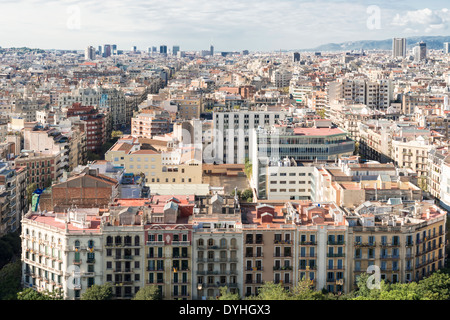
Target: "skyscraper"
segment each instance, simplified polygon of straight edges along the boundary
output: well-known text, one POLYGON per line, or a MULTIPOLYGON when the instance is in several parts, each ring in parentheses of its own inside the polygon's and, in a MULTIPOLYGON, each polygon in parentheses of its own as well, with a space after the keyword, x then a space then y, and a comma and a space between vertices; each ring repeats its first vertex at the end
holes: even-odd
POLYGON ((101 56, 102 56, 102 51, 103 53, 102 46, 98 46, 98 55, 101 56))
POLYGON ((445 42, 444 45, 444 52, 445 54, 449 54, 450 52, 450 42, 445 42))
POLYGON ((85 59, 88 60, 94 60, 95 58, 95 48, 92 46, 88 46, 85 50, 85 59))
POLYGON ((137 49, 137 47, 136 46, 132 46, 131 51, 135 53, 136 53, 137 49))
POLYGON ((108 57, 111 56, 111 45, 107 44, 104 45, 104 50, 102 51, 104 51, 103 55, 104 57, 108 57))
POLYGON ((406 38, 394 38, 393 41, 393 57, 405 57, 406 55, 406 38))
POLYGON ((179 46, 175 46, 174 44, 172 51, 172 53, 175 57, 180 50, 180 47, 179 46))
POLYGON ((293 57, 293 61, 295 62, 299 62, 300 60, 300 53, 298 52, 294 52, 293 57))
POLYGON ((114 44, 110 47, 112 48, 112 53, 113 55, 117 55, 117 46, 118 45, 114 44))
POLYGON ((212 44, 210 47, 210 55, 213 56, 214 54, 214 48, 212 44))
POLYGON ((161 45, 160 48, 160 54, 165 55, 167 55, 167 46, 165 45, 161 45))
POLYGON ((413 50, 414 56, 414 60, 417 61, 422 61, 426 59, 426 54, 427 52, 426 45, 427 44, 422 41, 419 43, 418 43, 416 47, 415 46, 413 50))

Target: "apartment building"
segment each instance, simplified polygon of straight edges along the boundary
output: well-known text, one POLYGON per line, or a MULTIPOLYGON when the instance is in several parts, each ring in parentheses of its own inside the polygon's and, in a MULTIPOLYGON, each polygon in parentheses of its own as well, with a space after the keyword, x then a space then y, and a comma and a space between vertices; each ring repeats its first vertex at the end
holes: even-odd
POLYGON ((199 97, 193 96, 182 96, 180 97, 174 97, 171 99, 177 106, 177 115, 179 119, 185 120, 200 119, 200 114, 203 110, 203 99, 200 95, 199 97))
MULTIPOLYGON (((192 266, 193 262, 192 257, 192 230, 190 224, 172 224, 156 223, 146 228, 146 245, 145 249, 146 255, 146 264, 145 283, 157 285, 162 299, 169 300, 173 299, 192 300, 192 266)), ((163 210, 170 210, 177 206, 175 201, 168 204, 162 203, 163 210)))
POLYGON ((58 181, 62 177, 64 169, 61 159, 61 153, 50 154, 34 152, 23 152, 14 159, 14 164, 16 168, 24 167, 27 171, 27 184, 31 184, 36 183, 38 188, 42 189, 46 186, 50 185, 52 181, 58 181))
POLYGON ((258 180, 253 182, 257 184, 256 188, 258 199, 277 200, 309 200, 311 192, 310 187, 311 176, 314 170, 313 163, 300 162, 287 158, 277 161, 269 161, 268 165, 260 167, 261 161, 254 162, 251 169, 258 172, 258 180))
POLYGON ((366 163, 359 163, 359 157, 350 157, 342 160, 337 164, 324 164, 319 167, 315 167, 311 176, 311 199, 314 201, 332 201, 339 205, 346 207, 352 207, 357 206, 366 201, 388 201, 392 198, 408 201, 420 200, 422 197, 422 190, 416 186, 416 176, 412 170, 405 170, 399 171, 392 163, 382 164, 374 162, 366 163))
POLYGON ((80 123, 76 123, 71 127, 71 131, 69 134, 69 171, 71 171, 79 165, 85 165, 87 161, 87 124, 82 121, 80 123))
POLYGON ((171 131, 171 118, 168 112, 163 110, 144 110, 144 111, 134 116, 131 120, 131 135, 134 137, 152 138, 158 135, 163 135, 171 131))
POLYGON ((429 151, 428 155, 427 164, 427 174, 426 189, 431 195, 437 199, 441 199, 441 190, 443 182, 442 180, 443 167, 449 154, 447 147, 443 147, 439 148, 433 148, 429 151))
POLYGON ((266 282, 282 283, 286 289, 291 289, 299 280, 308 280, 315 289, 320 290, 325 289, 332 293, 348 291, 346 259, 348 255, 346 246, 347 234, 347 224, 340 208, 332 203, 313 203, 309 201, 295 201, 283 202, 266 201, 246 210, 246 222, 243 227, 245 243, 245 258, 247 262, 244 295, 256 295, 262 284, 266 282))
POLYGON ((64 299, 71 300, 80 298, 82 293, 92 284, 103 284, 103 252, 101 235, 99 231, 100 218, 98 214, 99 209, 86 209, 70 210, 66 213, 51 213, 41 214, 37 212, 28 212, 22 220, 22 232, 21 236, 22 242, 22 279, 24 287, 31 287, 38 291, 62 291, 64 299))
POLYGON ((100 110, 110 111, 110 125, 106 124, 106 126, 116 130, 120 129, 126 125, 127 121, 127 107, 125 93, 115 88, 96 87, 94 88, 78 88, 71 91, 71 92, 60 94, 58 104, 59 107, 64 108, 70 108, 74 103, 78 103, 84 106, 91 106, 96 107, 100 110))
POLYGON ((386 79, 370 80, 363 78, 340 78, 329 84, 328 93, 330 102, 334 103, 339 101, 352 104, 363 104, 372 109, 385 110, 389 108, 393 95, 393 90, 391 80, 386 79))
POLYGON ((282 88, 289 87, 290 81, 292 78, 292 72, 285 69, 279 69, 272 71, 271 78, 271 84, 278 88, 282 88))
POLYGON ((388 121, 376 120, 371 121, 367 121, 359 124, 359 153, 364 159, 368 159, 384 163, 392 161, 391 129, 392 123, 388 121))
POLYGON ((124 167, 126 172, 137 174, 144 173, 146 178, 147 185, 156 184, 202 184, 201 152, 193 148, 183 149, 179 148, 172 151, 165 152, 161 152, 150 149, 143 149, 139 143, 137 138, 129 137, 124 137, 116 142, 105 154, 105 160, 112 162, 114 165, 124 167))
POLYGON ((271 282, 282 285, 285 289, 289 290, 295 285, 296 275, 295 264, 296 240, 296 229, 294 225, 287 224, 283 217, 282 206, 262 203, 256 206, 246 207, 245 223, 243 227, 244 247, 243 251, 244 257, 243 263, 244 271, 244 289, 242 293, 243 296, 257 295, 260 287, 267 282, 271 282))
POLYGON ((414 92, 408 92, 402 95, 402 114, 414 114, 416 107, 437 107, 443 110, 445 105, 448 103, 445 101, 449 99, 444 96, 414 92))
POLYGON ((428 174, 427 168, 428 158, 428 154, 434 147, 429 141, 426 137, 419 136, 417 139, 409 141, 405 141, 402 139, 396 139, 392 140, 392 147, 393 157, 394 163, 398 166, 402 168, 409 168, 413 170, 418 173, 419 179, 419 184, 422 188, 426 188, 426 181, 428 174))
POLYGON ((446 212, 429 202, 415 201, 367 201, 356 207, 342 208, 333 202, 291 201, 267 201, 241 206, 235 197, 216 195, 177 197, 171 196, 155 196, 145 199, 116 199, 109 208, 71 208, 64 212, 30 212, 22 219, 23 277, 24 285, 39 290, 64 290, 64 299, 79 299, 84 290, 94 284, 111 283, 115 299, 129 299, 145 285, 153 284, 158 287, 162 298, 166 300, 176 299, 199 300, 217 297, 222 286, 243 296, 256 295, 260 287, 267 282, 279 283, 289 290, 299 281, 306 278, 316 290, 325 289, 332 293, 348 292, 354 288, 359 275, 370 267, 379 269, 382 278, 392 283, 419 280, 444 266, 444 254, 446 212))
POLYGON ((23 193, 23 184, 20 179, 23 175, 23 170, 17 172, 8 162, 0 162, 0 213, 1 217, 0 224, 0 237, 7 233, 17 231, 20 227, 20 220, 22 212, 24 208, 21 197, 23 193))
POLYGON ((247 157, 251 159, 254 146, 255 148, 253 130, 259 127, 272 126, 285 118, 285 113, 280 111, 273 111, 262 110, 258 111, 243 111, 223 112, 217 111, 213 112, 213 143, 208 154, 211 159, 204 159, 210 163, 244 164, 247 157))
POLYGON ((352 248, 349 252, 351 256, 349 267, 352 276, 350 288, 354 288, 359 275, 367 270, 368 266, 376 266, 380 272, 381 278, 391 283, 417 281, 444 266, 445 252, 444 254, 446 212, 434 205, 426 202, 412 201, 392 205, 378 202, 371 202, 365 203, 355 209, 346 219, 354 221, 349 229, 348 245, 352 248))
POLYGON ((86 123, 86 141, 87 151, 94 152, 99 152, 101 148, 108 138, 107 133, 107 119, 106 115, 93 106, 84 106, 80 103, 75 103, 67 109, 67 118, 74 117, 78 117, 86 123))
POLYGON ((28 128, 24 129, 24 149, 40 153, 49 154, 60 154, 61 167, 68 169, 69 167, 69 161, 70 147, 69 140, 68 136, 64 135, 58 130, 54 128, 44 128, 37 126, 33 128, 28 128))
POLYGON ((219 296, 220 291, 220 287, 226 286, 231 293, 239 293, 243 292, 243 237, 240 205, 236 197, 215 194, 197 198, 191 219, 193 230, 193 239, 192 252, 194 253, 192 275, 193 275, 192 292, 193 299, 203 300, 219 296))

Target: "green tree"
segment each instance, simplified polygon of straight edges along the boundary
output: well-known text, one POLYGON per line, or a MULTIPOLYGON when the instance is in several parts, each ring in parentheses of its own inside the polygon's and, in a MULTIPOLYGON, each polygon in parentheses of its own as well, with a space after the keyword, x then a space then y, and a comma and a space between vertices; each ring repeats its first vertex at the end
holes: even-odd
POLYGON ((320 119, 325 119, 326 115, 326 113, 325 108, 320 108, 322 109, 316 110, 316 113, 322 118, 320 119))
POLYGON ((250 158, 246 158, 245 160, 244 167, 244 172, 246 175, 248 179, 250 179, 252 174, 252 164, 249 159, 250 158))
POLYGON ((238 293, 233 293, 229 292, 227 286, 225 286, 220 288, 220 294, 217 300, 240 300, 240 297, 238 293))
POLYGON ((246 300, 294 300, 294 299, 291 293, 283 287, 281 283, 276 284, 272 282, 265 282, 260 288, 257 296, 251 296, 246 298, 246 300))
POLYGON ((160 292, 159 288, 155 285, 147 285, 142 288, 138 291, 133 299, 134 300, 160 300, 160 292))
POLYGON ((20 235, 18 231, 6 234, 0 240, 0 269, 15 258, 20 256, 21 250, 21 242, 20 235))
MULTIPOLYGON (((87 154, 87 160, 90 161, 101 160, 101 156, 98 154, 91 151, 88 151, 87 154)), ((103 149, 103 146, 102 147, 103 149)))
POLYGON ((0 300, 13 300, 17 298, 17 293, 22 290, 21 283, 22 269, 22 265, 20 260, 15 260, 17 261, 9 263, 0 269, 0 300))
POLYGON ((114 130, 116 131, 112 131, 111 136, 111 138, 118 138, 122 137, 123 133, 123 132, 119 130, 114 130))
POLYGON ((63 296, 61 291, 58 291, 50 292, 47 290, 40 292, 37 291, 32 288, 27 288, 22 291, 18 293, 17 294, 17 300, 62 300, 63 296))
POLYGON ((87 289, 86 290, 81 296, 81 300, 111 300, 112 298, 112 288, 110 284, 106 284, 102 285, 93 285, 87 289))
POLYGON ((430 276, 419 281, 417 285, 417 289, 420 293, 423 299, 438 300, 450 300, 450 275, 439 270, 431 274, 430 276))
POLYGON ((356 141, 355 144, 354 154, 353 152, 354 155, 359 155, 359 142, 356 141))
POLYGON ((355 300, 376 300, 380 297, 380 292, 386 289, 386 285, 384 281, 380 281, 380 288, 372 288, 372 289, 367 286, 367 282, 370 276, 370 275, 366 273, 362 273, 359 277, 357 281, 357 287, 355 291, 355 298, 352 299, 355 300))
POLYGON ((31 183, 33 184, 28 185, 26 189, 27 197, 27 201, 28 205, 30 205, 32 201, 33 192, 37 189, 37 184, 35 183, 31 183))
POLYGON ((251 189, 244 189, 246 190, 242 191, 241 195, 241 199, 248 202, 252 202, 253 198, 253 193, 251 189))

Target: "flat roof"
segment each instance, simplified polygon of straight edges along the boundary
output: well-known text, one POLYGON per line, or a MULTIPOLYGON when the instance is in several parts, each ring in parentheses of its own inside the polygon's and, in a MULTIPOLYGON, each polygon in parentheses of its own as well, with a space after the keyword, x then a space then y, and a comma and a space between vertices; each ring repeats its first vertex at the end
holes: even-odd
POLYGON ((341 134, 345 134, 346 133, 342 130, 338 128, 294 128, 294 134, 296 135, 317 136, 324 136, 341 134))

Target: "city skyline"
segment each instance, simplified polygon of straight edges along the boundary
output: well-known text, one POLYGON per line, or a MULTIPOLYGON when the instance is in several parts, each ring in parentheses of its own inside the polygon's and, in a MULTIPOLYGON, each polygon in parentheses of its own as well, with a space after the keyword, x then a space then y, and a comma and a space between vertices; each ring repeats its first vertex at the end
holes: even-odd
POLYGON ((72 1, 30 0, 32 1, 3 1, 1 5, 4 16, 0 33, 1 47, 34 47, 44 49, 83 50, 88 45, 101 45, 115 42, 119 48, 127 50, 134 45, 140 50, 145 50, 150 46, 169 45, 179 45, 182 50, 203 50, 214 44, 216 51, 239 51, 243 50, 260 51, 291 50, 312 48, 327 43, 335 43, 356 40, 380 40, 397 37, 445 35, 449 31, 450 13, 444 1, 430 1, 425 5, 417 1, 390 3, 386 1, 346 1, 326 0, 311 2, 300 2, 285 0, 276 2, 247 0, 244 4, 234 0, 226 3, 215 1, 191 0, 182 2, 158 3, 151 1, 112 1, 105 4, 95 0, 82 2, 72 1))

